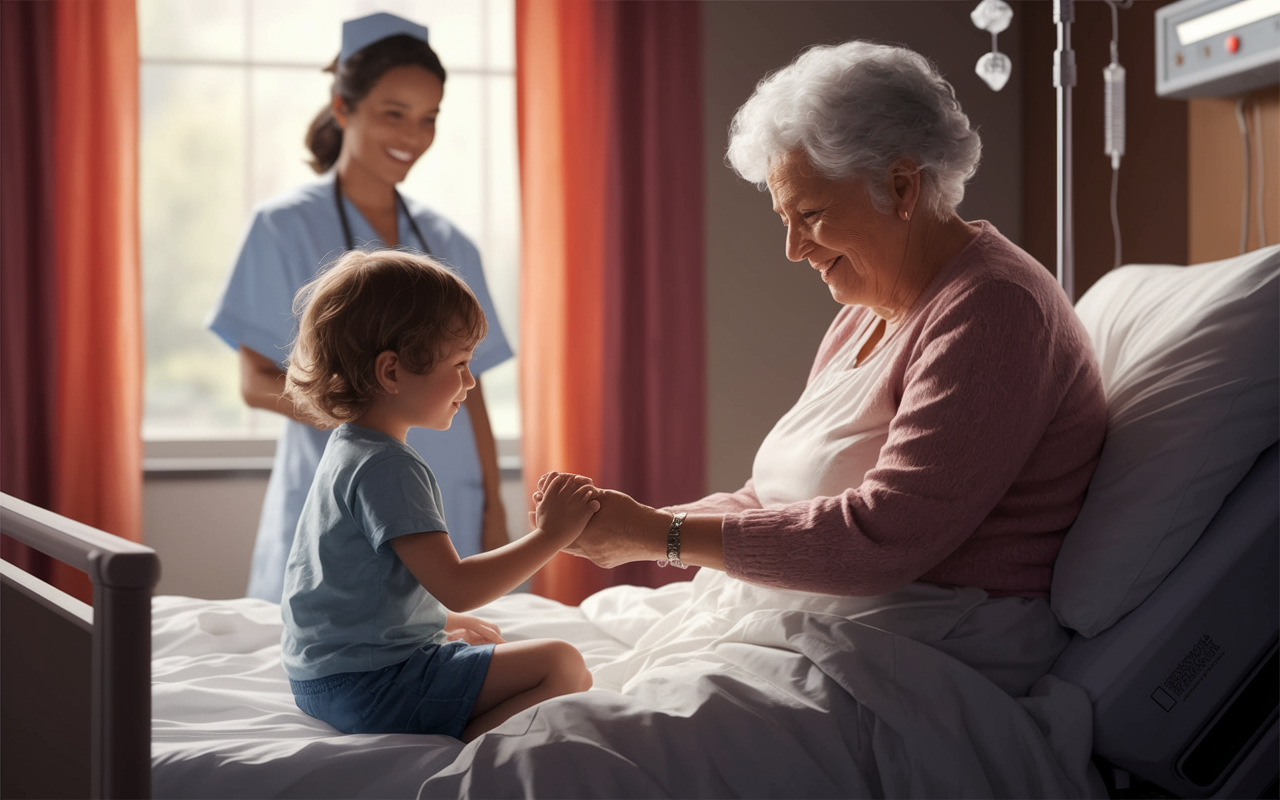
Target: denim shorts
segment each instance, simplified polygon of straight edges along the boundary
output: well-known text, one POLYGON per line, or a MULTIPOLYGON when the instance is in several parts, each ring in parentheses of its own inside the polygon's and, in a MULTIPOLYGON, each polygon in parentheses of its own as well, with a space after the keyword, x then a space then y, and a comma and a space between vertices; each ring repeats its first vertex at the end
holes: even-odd
POLYGON ((485 677, 493 651, 493 644, 471 645, 458 641, 424 645, 405 662, 370 672, 340 673, 311 680, 289 681, 296 703, 301 710, 345 733, 395 733, 442 734, 459 738, 468 720, 485 677))

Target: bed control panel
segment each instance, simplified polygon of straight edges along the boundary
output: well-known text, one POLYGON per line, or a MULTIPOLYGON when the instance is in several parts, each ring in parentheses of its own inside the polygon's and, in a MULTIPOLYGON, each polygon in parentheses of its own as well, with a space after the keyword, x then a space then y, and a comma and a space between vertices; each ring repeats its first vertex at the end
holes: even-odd
POLYGON ((1157 63, 1156 68, 1156 91, 1159 96, 1173 98, 1231 96, 1280 83, 1280 0, 1182 0, 1156 10, 1157 63))

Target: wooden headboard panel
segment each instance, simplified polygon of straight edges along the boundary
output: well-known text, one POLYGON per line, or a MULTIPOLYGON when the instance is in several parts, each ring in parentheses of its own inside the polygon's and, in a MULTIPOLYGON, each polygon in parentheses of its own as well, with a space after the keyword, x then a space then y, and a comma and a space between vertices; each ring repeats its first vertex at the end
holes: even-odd
POLYGON ((159 562, 154 551, 0 493, 0 532, 88 574, 94 586, 92 608, 5 562, 0 562, 0 767, 0 797, 146 798, 150 796, 151 662, 150 597, 159 575, 159 562))

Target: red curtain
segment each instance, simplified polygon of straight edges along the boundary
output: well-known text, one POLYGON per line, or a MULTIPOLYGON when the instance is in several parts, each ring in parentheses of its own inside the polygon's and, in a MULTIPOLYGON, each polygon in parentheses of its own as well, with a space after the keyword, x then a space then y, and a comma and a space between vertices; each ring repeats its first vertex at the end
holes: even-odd
MULTIPOLYGON (((521 368, 526 488, 531 492, 540 474, 553 469, 581 472, 655 507, 700 498, 705 486, 705 368, 700 7, 696 2, 555 0, 516 1, 518 114, 523 206, 521 368)), ((620 583, 656 586, 691 574, 637 563, 606 572, 583 560, 561 554, 534 578, 535 592, 572 604, 602 588, 620 583)))
MULTIPOLYGON (((0 4, 0 176, 0 314, 0 491, 46 508, 52 508, 53 413, 49 403, 54 394, 55 374, 50 354, 56 345, 56 286, 54 281, 52 176, 53 4, 37 2, 4 2, 0 4)), ((4 558, 43 578, 51 577, 51 560, 6 538, 0 545, 4 558)))
MULTIPOLYGON (((138 206, 138 55, 134 0, 4 2, 4 129, 23 131, 4 144, 5 175, 22 177, 16 188, 4 183, 4 248, 5 383, 3 491, 98 528, 135 540, 141 539, 141 470, 142 348, 138 206)), ((36 569, 68 591, 87 600, 91 591, 84 575, 57 563, 50 569, 35 558, 36 569)), ((13 542, 5 542, 5 558, 33 563, 13 542)))

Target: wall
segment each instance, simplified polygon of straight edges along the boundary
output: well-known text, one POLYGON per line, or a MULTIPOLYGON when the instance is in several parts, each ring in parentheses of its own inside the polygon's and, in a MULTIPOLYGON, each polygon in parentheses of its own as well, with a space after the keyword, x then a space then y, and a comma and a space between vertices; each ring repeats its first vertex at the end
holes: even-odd
POLYGON ((143 519, 144 543, 157 551, 161 566, 157 594, 173 594, 214 599, 241 597, 247 584, 249 561, 267 480, 264 473, 203 473, 182 474, 149 474, 145 477, 143 493, 143 519))
POLYGON ((1024 24, 1019 10, 1010 29, 999 35, 1000 50, 1013 54, 1014 66, 1010 82, 999 94, 991 91, 973 72, 978 58, 990 49, 990 35, 975 28, 967 15, 977 2, 742 2, 723 0, 704 4, 704 102, 708 325, 708 488, 714 491, 735 490, 749 477, 756 448, 778 418, 793 404, 803 387, 819 342, 839 306, 806 263, 793 264, 784 257, 784 230, 766 193, 736 177, 723 161, 730 118, 766 74, 784 66, 807 45, 863 38, 907 45, 930 57, 954 86, 963 107, 984 138, 983 160, 959 213, 967 219, 988 219, 1015 242, 1021 240, 1023 224, 1022 97, 1031 69, 1018 58, 1024 24))
MULTIPOLYGON (((1230 257, 1239 254, 1244 182, 1243 148, 1236 113, 1236 98, 1205 98, 1188 102, 1189 161, 1188 254, 1190 264, 1230 257)), ((1255 162, 1251 167, 1255 182, 1260 171, 1264 176, 1265 243, 1272 245, 1280 243, 1280 85, 1247 94, 1244 111, 1249 129, 1256 135, 1254 106, 1261 116, 1263 153, 1261 171, 1255 162)), ((1252 206, 1247 248, 1254 249, 1259 245, 1255 183, 1250 188, 1252 206)), ((1250 147, 1256 148, 1255 139, 1250 139, 1250 147)))

